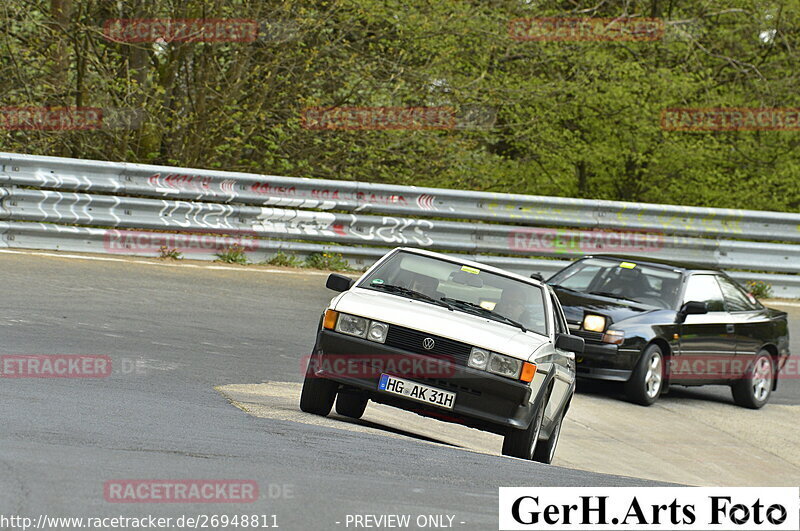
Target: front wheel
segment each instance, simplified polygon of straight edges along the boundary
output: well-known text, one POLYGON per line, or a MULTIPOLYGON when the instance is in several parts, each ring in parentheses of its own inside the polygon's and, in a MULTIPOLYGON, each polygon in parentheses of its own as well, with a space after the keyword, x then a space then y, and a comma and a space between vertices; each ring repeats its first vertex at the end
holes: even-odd
POLYGON ((322 378, 316 376, 311 368, 315 358, 312 357, 307 368, 300 399, 300 409, 305 412, 323 416, 327 416, 330 412, 336 397, 338 386, 336 382, 322 378))
POLYGON ((741 379, 737 380, 731 387, 734 400, 737 405, 752 409, 759 409, 767 403, 771 394, 773 383, 774 371, 772 359, 768 352, 762 351, 757 354, 755 359, 741 379))
POLYGON ((348 391, 339 391, 336 401, 336 412, 341 415, 355 419, 360 419, 364 413, 369 399, 362 393, 348 390, 348 391))
POLYGON ((524 430, 512 429, 505 435, 502 450, 503 455, 515 457, 530 460, 534 459, 534 457, 543 420, 545 405, 543 402, 539 407, 536 414, 529 427, 524 430))
POLYGON ((631 377, 625 384, 625 393, 631 401, 648 407, 657 401, 662 391, 665 371, 664 356, 659 345, 651 344, 644 351, 631 377))
POLYGON ((533 454, 533 460, 547 464, 551 464, 554 457, 559 438, 562 425, 564 418, 562 414, 554 427, 549 439, 538 442, 533 454))

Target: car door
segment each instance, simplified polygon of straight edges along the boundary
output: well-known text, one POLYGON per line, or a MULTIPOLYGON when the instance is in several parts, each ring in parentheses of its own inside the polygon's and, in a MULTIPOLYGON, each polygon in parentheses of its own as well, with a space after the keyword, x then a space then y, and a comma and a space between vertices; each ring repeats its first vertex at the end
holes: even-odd
POLYGON ((768 312, 764 307, 745 293, 736 283, 725 276, 719 274, 717 278, 724 296, 726 308, 730 315, 734 331, 736 343, 736 358, 738 362, 731 364, 732 377, 739 377, 747 367, 747 362, 751 361, 764 344, 768 342, 772 332, 768 312))
MULTIPOLYGON (((545 417, 552 420, 556 420, 569 396, 569 392, 574 380, 575 368, 575 353, 555 348, 555 354, 553 362, 554 376, 554 387, 545 411, 545 417)), ((557 334, 570 334, 559 300, 552 289, 548 287, 552 311, 551 320, 554 332, 552 336, 554 341, 557 334)))
POLYGON ((723 293, 715 275, 711 273, 695 273, 688 276, 682 303, 693 301, 706 302, 709 313, 687 315, 685 320, 679 327, 679 355, 670 363, 672 382, 692 384, 709 383, 730 378, 725 367, 725 360, 729 360, 736 355, 736 340, 730 314, 726 311, 723 293))

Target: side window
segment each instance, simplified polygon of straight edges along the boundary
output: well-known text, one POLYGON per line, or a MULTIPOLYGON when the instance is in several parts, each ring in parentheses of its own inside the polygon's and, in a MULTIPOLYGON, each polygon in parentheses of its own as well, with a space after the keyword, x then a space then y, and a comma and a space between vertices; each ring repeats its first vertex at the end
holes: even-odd
POLYGON ((708 307, 709 312, 725 311, 723 295, 719 285, 714 275, 702 274, 690 276, 686 289, 683 302, 695 301, 706 302, 708 307))
POLYGON ((726 277, 718 276, 717 279, 722 290, 724 297, 726 306, 728 312, 749 311, 757 309, 756 305, 752 303, 742 290, 726 277))

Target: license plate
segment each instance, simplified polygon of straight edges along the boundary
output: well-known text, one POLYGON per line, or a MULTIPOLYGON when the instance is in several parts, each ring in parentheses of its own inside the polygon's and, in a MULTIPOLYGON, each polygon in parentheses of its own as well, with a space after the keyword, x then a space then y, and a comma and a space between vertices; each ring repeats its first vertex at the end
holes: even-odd
POLYGON ((453 409, 456 393, 450 392, 386 374, 382 374, 379 383, 379 390, 421 402, 438 406, 447 409, 453 409))

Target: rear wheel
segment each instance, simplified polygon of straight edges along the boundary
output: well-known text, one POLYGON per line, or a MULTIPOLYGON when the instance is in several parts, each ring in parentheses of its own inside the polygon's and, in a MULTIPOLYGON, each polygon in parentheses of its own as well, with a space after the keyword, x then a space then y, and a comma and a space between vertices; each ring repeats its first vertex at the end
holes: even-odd
POLYGON ((774 370, 772 359, 768 352, 760 351, 744 375, 732 385, 732 392, 735 403, 740 406, 752 409, 758 409, 764 406, 769 400, 773 386, 774 370))
POLYGON ((641 405, 647 406, 651 405, 657 401, 662 391, 665 371, 664 355, 659 346, 651 343, 644 351, 631 377, 625 384, 625 392, 630 400, 641 405))
POLYGON ((338 387, 338 383, 322 378, 318 377, 313 373, 312 366, 316 360, 313 355, 309 361, 300 398, 300 409, 305 412, 325 416, 329 415, 335 399, 338 387))
POLYGON ((549 439, 538 442, 533 454, 533 460, 547 464, 552 463, 560 435, 561 427, 564 419, 564 415, 561 416, 554 427, 549 439))
POLYGON ((530 425, 527 429, 523 430, 512 429, 505 435, 502 450, 503 455, 532 460, 534 456, 537 445, 543 419, 545 403, 541 403, 530 425))
POLYGON ((361 418, 365 411, 369 399, 362 393, 356 391, 344 390, 338 393, 336 401, 336 412, 341 415, 355 419, 361 418))

